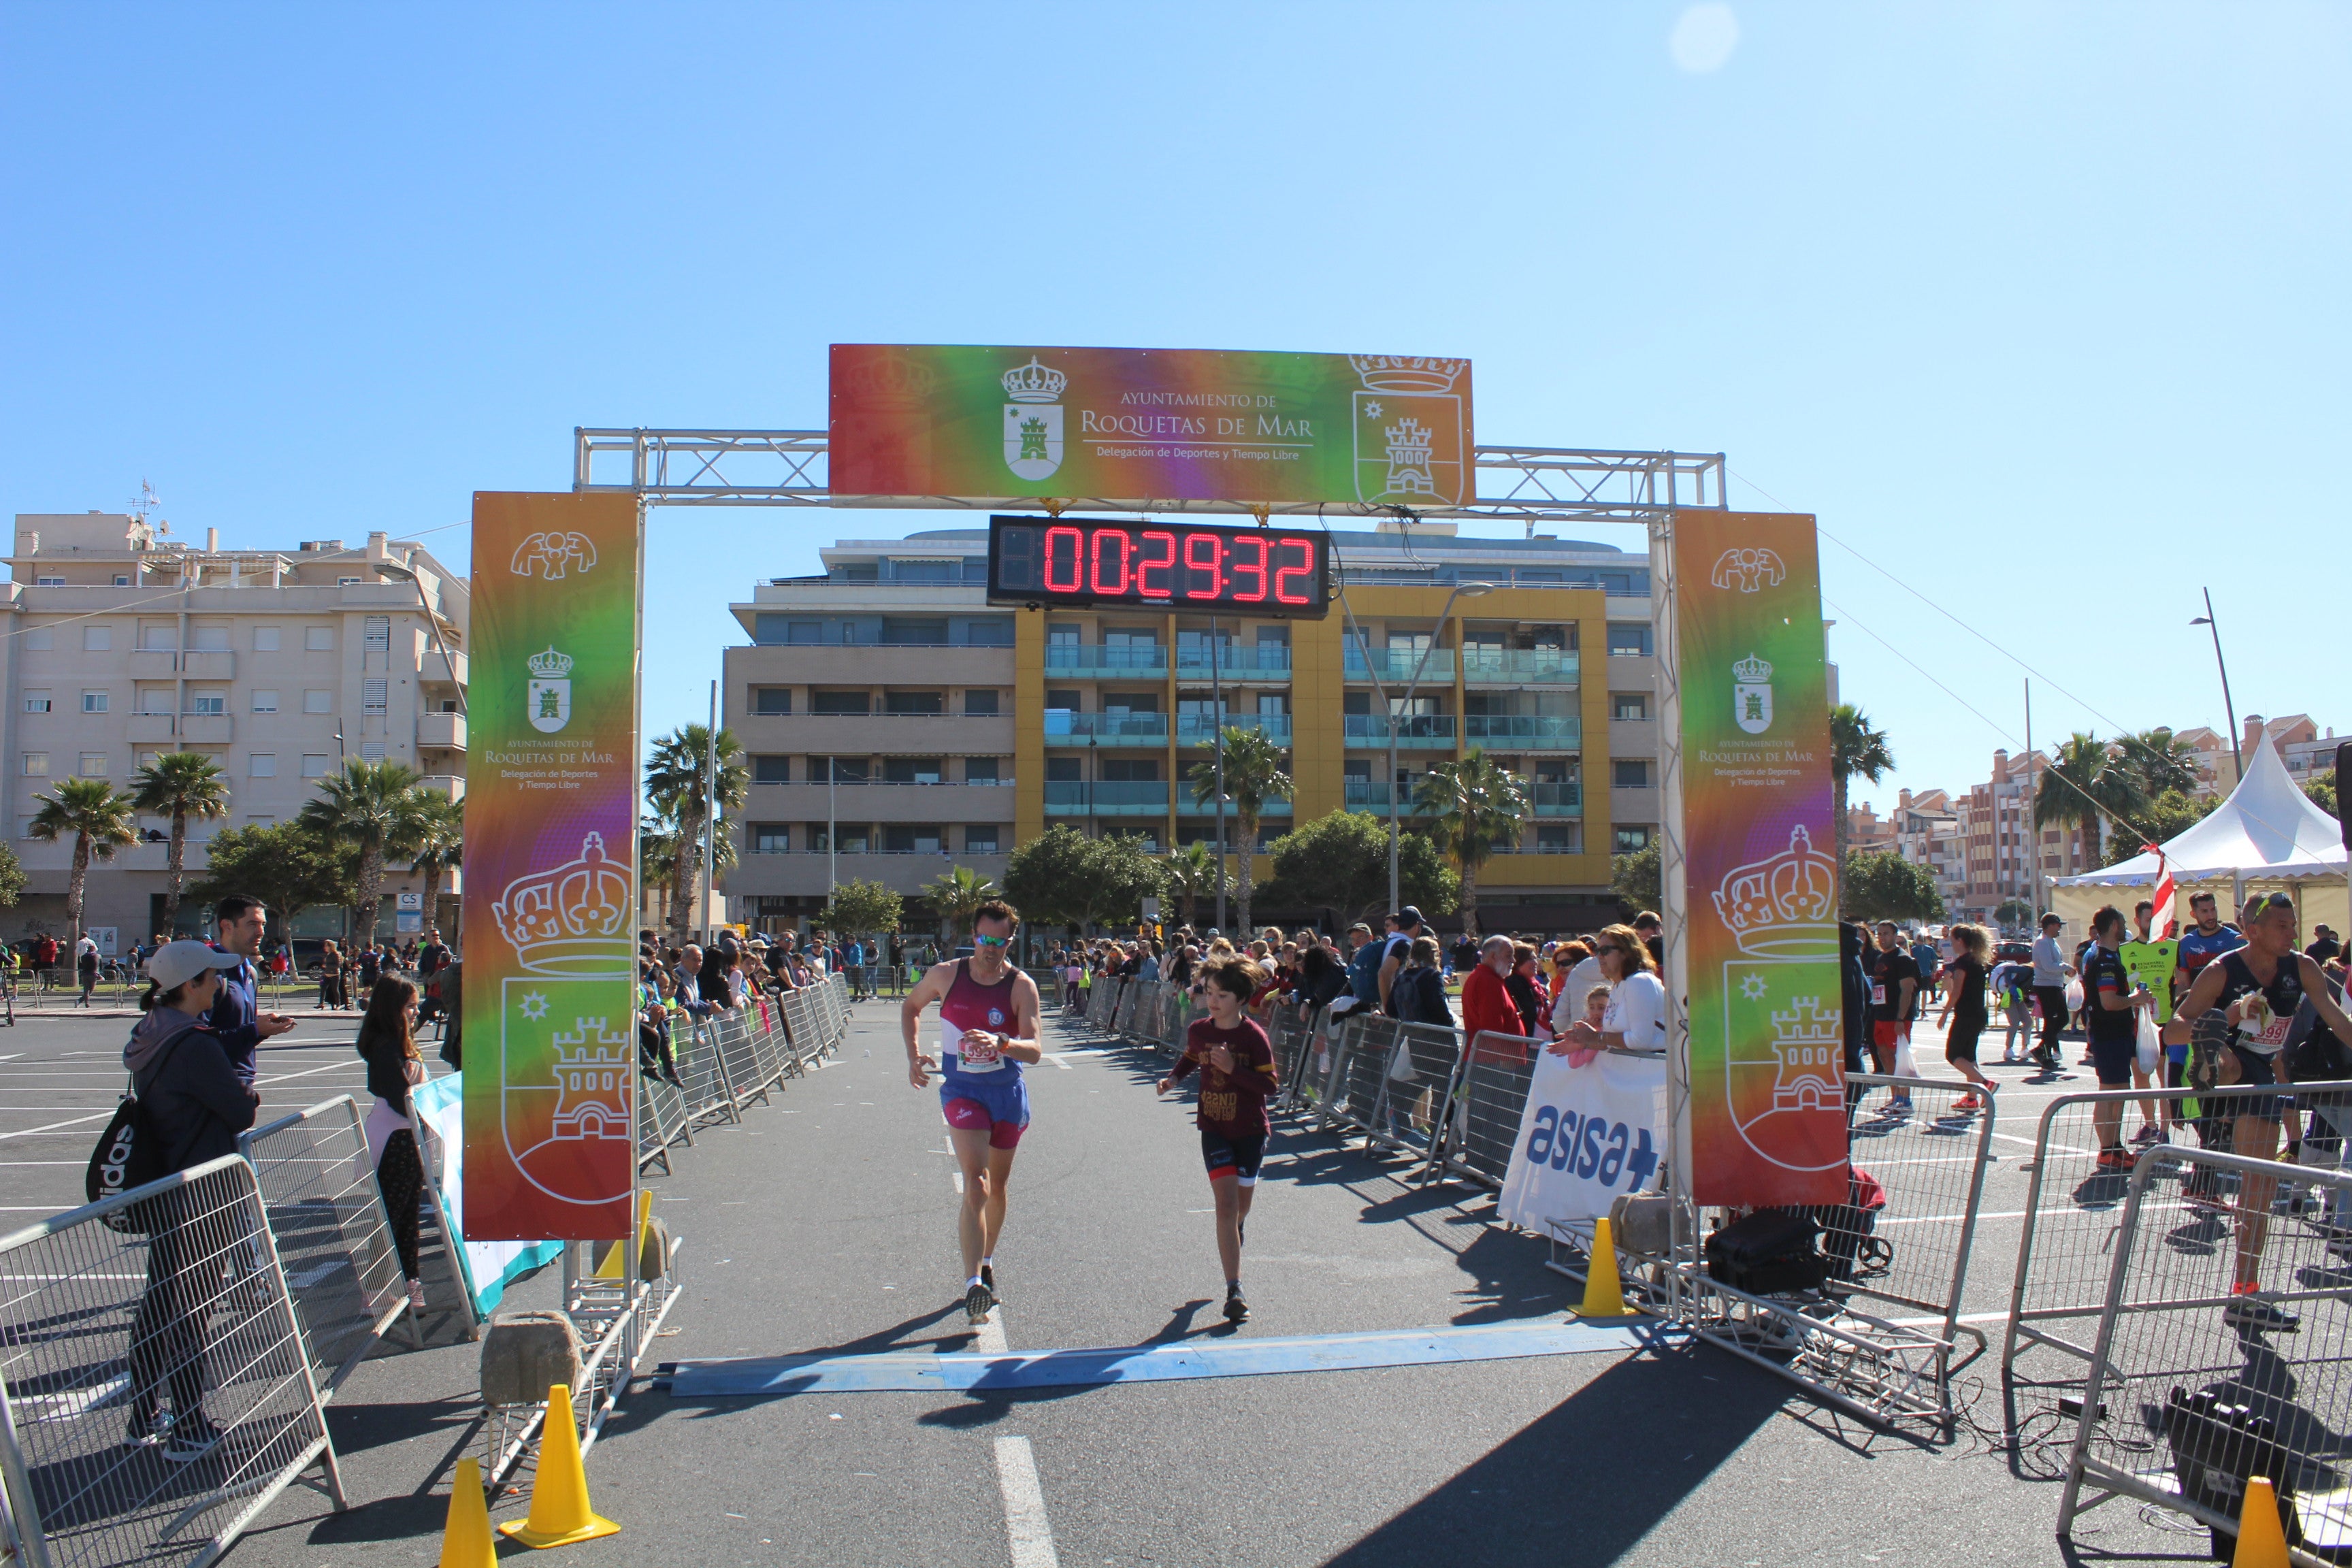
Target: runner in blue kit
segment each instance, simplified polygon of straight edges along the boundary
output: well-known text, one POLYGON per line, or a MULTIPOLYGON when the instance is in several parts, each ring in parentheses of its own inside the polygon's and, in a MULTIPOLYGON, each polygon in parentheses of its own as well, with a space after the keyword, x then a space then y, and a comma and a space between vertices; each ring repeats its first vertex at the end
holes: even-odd
POLYGON ((1023 1068, 1043 1058, 1037 1036, 1041 1000, 1035 983, 1010 963, 1010 944, 1018 923, 1016 911, 1003 900, 989 900, 974 915, 972 956, 932 967, 901 1004, 902 1032, 914 1089, 929 1088, 932 1069, 938 1071, 942 1112, 963 1179, 960 1232, 966 1278, 964 1299, 969 1321, 984 1322, 996 1302, 992 1254, 1005 1217, 1006 1192, 1016 1148, 1031 1120, 1023 1068), (921 1053, 919 1038, 920 1013, 932 1003, 940 1005, 940 1046, 937 1058, 921 1053))

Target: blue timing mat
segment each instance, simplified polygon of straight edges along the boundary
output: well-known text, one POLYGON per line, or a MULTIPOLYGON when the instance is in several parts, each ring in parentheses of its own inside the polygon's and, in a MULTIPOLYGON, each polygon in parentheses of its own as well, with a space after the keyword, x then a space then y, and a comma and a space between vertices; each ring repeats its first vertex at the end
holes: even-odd
POLYGON ((679 1362, 670 1378, 675 1397, 769 1396, 809 1393, 972 1392, 1322 1372, 1582 1353, 1620 1352, 1643 1347, 1671 1334, 1664 1326, 1646 1321, 1598 1323, 1549 1320, 1529 1322, 1294 1338, 1202 1340, 1141 1346, 1001 1354, 898 1352, 850 1356, 765 1356, 679 1362))

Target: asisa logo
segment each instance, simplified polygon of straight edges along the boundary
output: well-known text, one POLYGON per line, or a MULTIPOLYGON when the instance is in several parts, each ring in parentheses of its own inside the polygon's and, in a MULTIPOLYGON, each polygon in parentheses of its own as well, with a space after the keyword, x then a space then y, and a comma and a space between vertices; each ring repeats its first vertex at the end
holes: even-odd
POLYGON ((1637 1193, 1646 1185, 1658 1168, 1659 1157, 1649 1128, 1632 1128, 1597 1115, 1580 1118, 1577 1112, 1546 1105, 1538 1109, 1532 1122, 1526 1157, 1532 1163, 1609 1187, 1637 1193))

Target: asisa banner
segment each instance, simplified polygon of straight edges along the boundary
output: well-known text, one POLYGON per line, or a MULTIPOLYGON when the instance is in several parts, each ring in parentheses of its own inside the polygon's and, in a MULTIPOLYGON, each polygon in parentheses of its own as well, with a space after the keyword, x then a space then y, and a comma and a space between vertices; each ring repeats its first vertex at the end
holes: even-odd
POLYGON ((1821 610, 1815 521, 1811 515, 1681 511, 1673 518, 1687 920, 1685 938, 1689 1029, 1691 1193, 1700 1205, 1786 1205, 1843 1202, 1847 1158, 1842 1067, 1842 1018, 1825 637, 1821 610))
POLYGON ((1085 348, 837 344, 831 347, 829 486, 837 500, 950 496, 990 500, 1055 497, 1140 510, 1181 500, 1449 508, 1475 499, 1470 363, 1466 359, 1387 355, 1085 348))
POLYGON ((1581 1068, 1570 1066, 1570 1058, 1543 1050, 1537 1058, 1496 1212, 1503 1220, 1541 1234, 1555 1234, 1554 1224, 1586 1222, 1607 1215, 1616 1196, 1657 1188, 1666 1144, 1667 1077, 1664 1058, 1601 1053, 1581 1068))
POLYGON ((635 1049, 634 955, 640 548, 636 501, 630 496, 477 493, 474 510, 465 886, 464 1213, 468 1241, 606 1239, 630 1234, 635 1164, 632 1124, 635 1049))

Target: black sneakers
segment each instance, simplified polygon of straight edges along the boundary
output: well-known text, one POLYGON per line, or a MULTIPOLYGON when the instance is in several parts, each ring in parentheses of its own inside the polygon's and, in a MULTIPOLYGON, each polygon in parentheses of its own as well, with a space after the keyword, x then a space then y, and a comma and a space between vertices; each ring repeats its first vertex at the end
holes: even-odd
POLYGON ((2299 1331, 2300 1317, 2275 1303, 2251 1293, 2236 1295, 2224 1309, 2224 1321, 2231 1327, 2285 1332, 2299 1331))
POLYGON ((125 1438, 126 1446, 133 1447, 151 1447, 162 1441, 171 1424, 159 1406, 141 1409, 134 1406, 131 1411, 125 1438))
POLYGON ((178 1464, 192 1462, 210 1453, 221 1444, 223 1435, 198 1411, 192 1415, 173 1420, 164 1449, 164 1458, 178 1464))
POLYGON ((990 1294, 992 1302, 997 1300, 996 1293, 996 1283, 992 1265, 983 1262, 980 1269, 981 1282, 990 1294))
POLYGON ((1227 1321, 1237 1324, 1247 1321, 1251 1314, 1240 1284, 1229 1283, 1227 1295, 1223 1308, 1223 1316, 1227 1321))
POLYGON ((995 1302, 993 1292, 984 1281, 971 1284, 965 1293, 964 1303, 969 1323, 977 1325, 985 1321, 995 1302))

